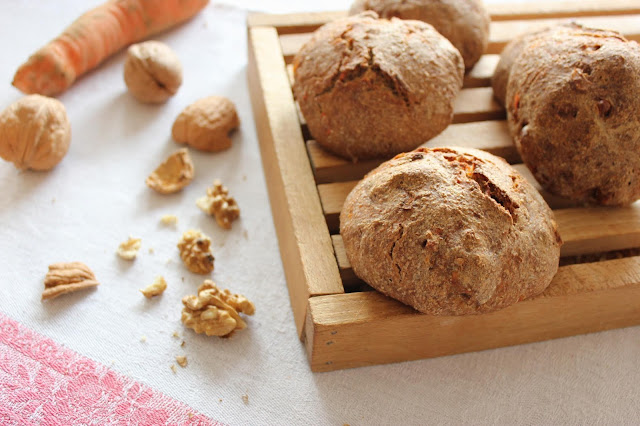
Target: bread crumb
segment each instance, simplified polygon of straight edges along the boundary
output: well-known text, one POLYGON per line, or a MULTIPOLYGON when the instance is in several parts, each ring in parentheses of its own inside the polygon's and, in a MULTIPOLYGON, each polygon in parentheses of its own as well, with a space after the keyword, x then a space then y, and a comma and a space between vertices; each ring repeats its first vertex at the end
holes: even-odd
POLYGON ((180 367, 184 368, 187 366, 188 362, 187 357, 185 356, 176 356, 176 361, 180 367))
POLYGON ((242 400, 244 404, 248 404, 249 402, 249 398, 247 394, 246 393, 242 395, 242 400))
POLYGON ((147 337, 146 336, 142 336, 140 339, 140 342, 145 343, 147 341, 147 337))
POLYGON ((173 373, 176 374, 177 372, 177 370, 175 364, 171 364, 170 367, 173 373))
POLYGON ((160 220, 162 225, 169 226, 176 226, 178 222, 178 220, 177 216, 173 215, 163 215, 160 220))
POLYGON ((153 283, 140 290, 140 291, 145 297, 149 299, 155 296, 161 295, 167 288, 167 284, 165 280, 162 276, 157 276, 153 283))
POLYGON ((150 247, 148 251, 149 254, 154 254, 154 249, 150 247))
POLYGON ((121 243, 118 248, 116 252, 119 257, 126 260, 131 260, 135 259, 141 246, 141 239, 137 238, 129 237, 127 241, 121 243))

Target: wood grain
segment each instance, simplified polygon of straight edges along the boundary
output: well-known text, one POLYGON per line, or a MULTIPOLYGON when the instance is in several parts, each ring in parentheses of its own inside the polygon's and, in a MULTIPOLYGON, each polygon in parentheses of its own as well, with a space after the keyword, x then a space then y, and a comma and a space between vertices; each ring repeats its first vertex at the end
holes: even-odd
MULTIPOLYGON (((579 17, 640 14, 640 6, 636 0, 600 0, 566 1, 549 0, 541 2, 516 4, 512 3, 498 4, 489 4, 485 6, 490 13, 492 21, 579 17)), ((247 17, 247 27, 263 26, 276 27, 279 34, 287 34, 313 31, 325 23, 347 16, 347 10, 339 11, 312 13, 272 14, 252 14, 247 17)))
MULTIPOLYGON (((451 125, 436 137, 421 145, 423 147, 456 146, 481 149, 504 158, 510 163, 520 163, 521 159, 508 132, 506 121, 485 121, 457 124, 451 125)), ((381 159, 360 161, 354 164, 325 150, 314 141, 308 141, 307 146, 310 160, 318 183, 336 182, 360 179, 369 171, 378 166, 382 161, 381 159)))
POLYGON ((310 298, 306 324, 305 343, 312 371, 324 371, 441 356, 526 343, 640 324, 640 257, 561 267, 549 287, 542 295, 490 314, 440 317, 421 314, 409 307, 388 298, 377 292, 364 292, 310 298))
MULTIPOLYGON (((499 54, 507 43, 514 37, 520 34, 541 29, 569 21, 569 19, 540 19, 530 20, 524 20, 491 22, 490 41, 485 54, 499 54)), ((574 21, 589 27, 615 30, 620 32, 631 40, 640 41, 640 15, 629 15, 595 16, 582 17, 574 21)), ((290 63, 294 55, 311 37, 310 33, 284 34, 280 37, 285 62, 290 63)))
POLYGON ((344 291, 333 253, 333 248, 316 188, 312 170, 309 163, 288 80, 285 71, 285 65, 280 53, 277 32, 271 28, 254 28, 249 30, 249 63, 248 76, 255 123, 258 131, 264 171, 290 297, 298 332, 302 334, 308 298, 316 295, 340 293, 344 291))

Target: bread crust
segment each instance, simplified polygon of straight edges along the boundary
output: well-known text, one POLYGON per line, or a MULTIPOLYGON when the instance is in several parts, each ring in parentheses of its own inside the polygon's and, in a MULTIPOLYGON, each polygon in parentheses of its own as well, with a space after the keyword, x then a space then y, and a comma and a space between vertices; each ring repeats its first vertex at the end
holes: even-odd
POLYGON ((419 21, 388 20, 378 19, 373 11, 328 23, 315 32, 311 40, 304 45, 294 58, 294 93, 312 135, 319 144, 333 153, 352 160, 390 157, 400 152, 411 150, 443 131, 452 122, 454 101, 462 86, 464 68, 459 52, 429 25, 419 21))
POLYGON ((402 19, 420 20, 434 26, 436 30, 449 40, 460 52, 463 58, 466 70, 472 68, 486 50, 489 38, 490 15, 484 6, 482 0, 414 0, 410 1, 402 0, 355 0, 350 10, 350 14, 356 14, 368 10, 376 11, 380 17, 388 19, 394 17, 402 19))
POLYGON ((640 92, 640 48, 637 43, 628 41, 617 32, 583 28, 548 33, 529 42, 514 62, 509 79, 506 98, 509 129, 523 160, 543 187, 551 193, 587 204, 626 205, 640 198, 640 92))
POLYGON ((421 148, 396 156, 368 174, 353 190, 347 198, 340 216, 342 236, 348 258, 356 275, 381 292, 427 314, 438 315, 459 315, 484 313, 494 311, 540 293, 548 286, 558 267, 561 241, 552 212, 536 190, 502 159, 479 150, 458 148, 421 148))

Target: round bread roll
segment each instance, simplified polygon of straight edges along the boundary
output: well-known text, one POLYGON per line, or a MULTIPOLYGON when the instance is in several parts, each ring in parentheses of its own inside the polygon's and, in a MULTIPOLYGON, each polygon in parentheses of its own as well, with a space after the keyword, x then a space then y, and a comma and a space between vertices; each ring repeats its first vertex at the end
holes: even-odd
POLYGON ((340 229, 348 258, 356 275, 381 292, 427 314, 438 315, 459 315, 485 313, 497 310, 540 293, 549 285, 558 267, 561 241, 552 212, 538 192, 501 158, 479 150, 464 148, 421 148, 396 156, 368 174, 352 191, 347 198, 340 216, 340 229))
POLYGON ((373 11, 328 23, 315 32, 311 40, 304 45, 294 58, 294 93, 312 135, 319 144, 333 153, 352 160, 387 157, 415 148, 444 130, 452 122, 454 101, 461 88, 464 70, 461 56, 455 48, 431 26, 420 21, 386 20, 378 19, 373 11))
POLYGON ((543 187, 551 193, 582 203, 608 205, 626 205, 640 198, 640 85, 640 46, 615 32, 585 28, 571 31, 557 31, 535 39, 528 44, 514 62, 507 89, 507 112, 509 129, 523 160, 543 187))
POLYGON ((488 44, 490 17, 481 0, 416 0, 412 1, 400 0, 355 0, 350 10, 350 14, 356 14, 368 10, 376 11, 381 17, 389 19, 393 17, 423 21, 431 25, 460 51, 467 69, 472 68, 486 50, 488 44))
POLYGON ((552 32, 559 31, 564 31, 581 30, 583 27, 575 23, 568 23, 523 34, 512 39, 505 47, 500 55, 500 59, 497 65, 492 78, 492 85, 494 96, 499 103, 504 107, 505 101, 509 75, 514 62, 524 49, 526 45, 539 36, 545 36, 552 32))

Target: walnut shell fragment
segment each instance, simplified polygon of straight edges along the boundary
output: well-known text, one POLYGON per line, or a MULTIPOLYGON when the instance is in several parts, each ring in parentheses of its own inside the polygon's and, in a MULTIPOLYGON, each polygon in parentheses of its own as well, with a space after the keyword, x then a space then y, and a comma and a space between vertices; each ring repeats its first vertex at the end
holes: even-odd
POLYGON ((180 255, 185 265, 191 272, 199 274, 207 274, 213 271, 214 267, 214 257, 210 250, 211 242, 210 238, 205 235, 200 231, 196 230, 188 230, 183 235, 177 246, 180 252, 180 255))
POLYGON ((150 298, 161 295, 167 288, 167 284, 165 280, 162 276, 158 276, 153 283, 140 290, 140 291, 146 298, 150 298))
POLYGON ((215 217, 217 224, 224 229, 231 229, 233 221, 237 219, 240 215, 240 210, 234 198, 229 196, 228 190, 220 181, 216 179, 211 188, 207 188, 207 195, 196 200, 196 204, 201 210, 210 215, 215 217))
POLYGON ((183 324, 197 333, 213 336, 227 337, 236 330, 247 328, 246 322, 238 314, 254 315, 255 309, 253 303, 241 295, 232 293, 227 289, 221 291, 212 280, 205 280, 203 284, 199 287, 197 296, 191 295, 184 297, 182 301, 184 306, 181 318, 183 324))
POLYGON ((196 101, 184 109, 175 120, 172 129, 172 136, 176 142, 186 144, 200 150, 215 152, 231 148, 232 141, 228 134, 238 127, 240 123, 235 106, 232 101, 227 98, 219 96, 211 96, 196 101))
POLYGON ((45 277, 44 285, 45 289, 42 294, 42 299, 48 299, 57 297, 64 294, 95 287, 99 285, 94 274, 88 266, 80 262, 70 262, 68 263, 55 263, 49 266, 49 270, 45 277))
POLYGON ((193 180, 194 174, 194 166, 190 157, 187 149, 184 148, 177 151, 171 155, 147 178, 146 183, 149 187, 162 194, 167 194, 176 192, 184 188, 193 180))

